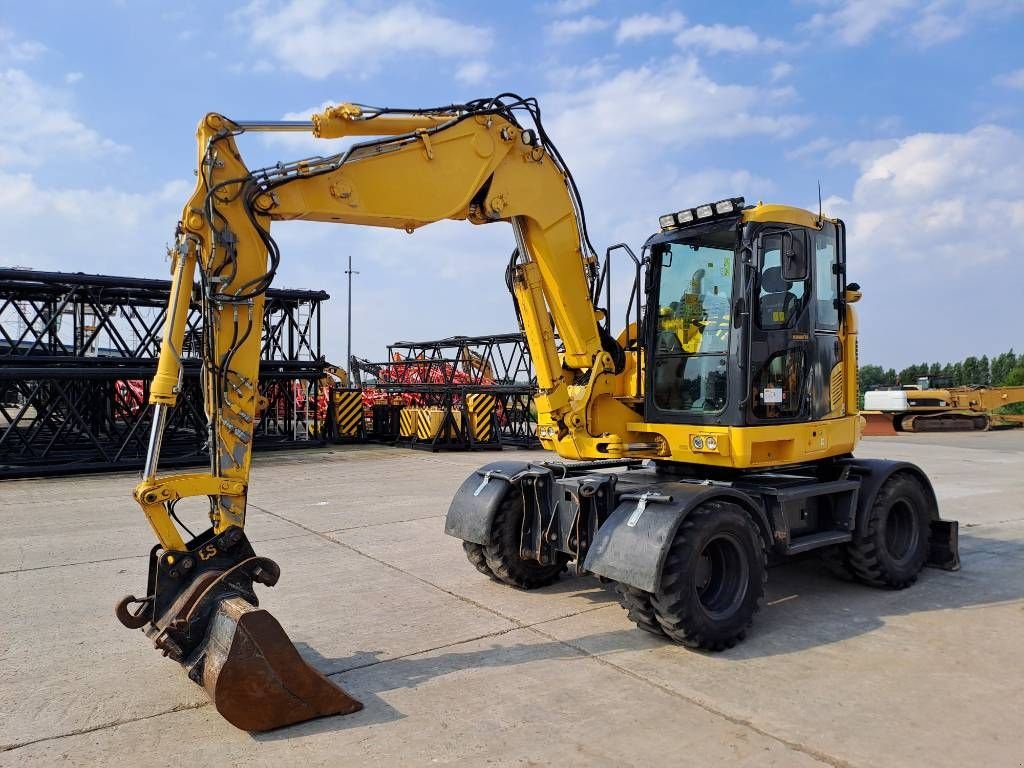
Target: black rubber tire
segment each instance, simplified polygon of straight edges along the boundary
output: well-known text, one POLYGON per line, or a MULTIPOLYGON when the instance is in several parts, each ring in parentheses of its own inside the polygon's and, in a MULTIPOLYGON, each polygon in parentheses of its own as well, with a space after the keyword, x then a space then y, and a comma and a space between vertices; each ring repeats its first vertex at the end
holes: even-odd
POLYGON ((654 609, 651 603, 651 593, 620 583, 616 583, 615 588, 620 604, 627 612, 627 616, 640 629, 660 637, 665 637, 665 633, 657 619, 654 609))
POLYGON ((497 580, 487 564, 483 546, 473 542, 463 541, 463 548, 469 562, 482 574, 492 579, 497 580))
POLYGON ((518 489, 513 489, 502 501, 495 514, 491 531, 491 543, 483 547, 486 565, 497 580, 520 589, 530 590, 553 584, 567 567, 568 559, 567 555, 559 554, 555 563, 543 565, 535 561, 521 558, 519 552, 523 515, 523 501, 518 489))
POLYGON ((908 472, 898 472, 888 479, 878 491, 863 527, 859 527, 847 549, 850 567, 860 581, 879 588, 904 589, 915 582, 928 557, 931 513, 928 497, 919 480, 908 472))
POLYGON ((726 650, 743 639, 763 601, 767 576, 767 556, 762 536, 750 516, 736 504, 720 501, 709 501, 694 509, 680 525, 667 556, 658 590, 651 596, 651 603, 660 626, 669 638, 688 647, 712 651, 726 650), (705 573, 703 587, 697 582, 705 573), (721 605, 720 601, 727 598, 728 605, 721 605))

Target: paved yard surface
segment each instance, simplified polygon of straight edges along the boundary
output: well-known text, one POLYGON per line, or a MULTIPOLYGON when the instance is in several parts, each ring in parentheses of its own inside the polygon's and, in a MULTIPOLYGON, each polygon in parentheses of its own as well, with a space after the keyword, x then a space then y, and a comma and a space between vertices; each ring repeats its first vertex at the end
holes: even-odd
POLYGON ((142 589, 152 534, 130 496, 135 477, 125 474, 0 483, 0 766, 63 765, 470 765, 1019 766, 1024 764, 1024 437, 1024 432, 868 439, 858 454, 916 460, 934 480, 945 516, 961 520, 963 572, 928 571, 910 591, 885 592, 832 580, 809 561, 772 569, 767 604, 747 642, 725 654, 702 655, 657 640, 633 628, 609 591, 590 578, 570 578, 539 592, 523 593, 498 586, 476 573, 441 527, 449 499, 466 474, 492 456, 365 447, 261 456, 253 474, 249 531, 259 553, 275 558, 284 569, 280 584, 261 595, 303 653, 366 704, 364 711, 255 737, 226 725, 177 666, 152 651, 143 635, 120 627, 111 611, 117 597, 142 589))

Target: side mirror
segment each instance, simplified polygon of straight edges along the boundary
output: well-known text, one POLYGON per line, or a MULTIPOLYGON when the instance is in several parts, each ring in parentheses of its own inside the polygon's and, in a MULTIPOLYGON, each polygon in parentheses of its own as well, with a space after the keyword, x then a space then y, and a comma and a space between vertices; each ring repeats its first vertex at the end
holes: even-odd
POLYGON ((806 280, 808 275, 807 242, 806 233, 802 231, 788 231, 783 233, 781 262, 783 280, 790 282, 800 282, 806 280))

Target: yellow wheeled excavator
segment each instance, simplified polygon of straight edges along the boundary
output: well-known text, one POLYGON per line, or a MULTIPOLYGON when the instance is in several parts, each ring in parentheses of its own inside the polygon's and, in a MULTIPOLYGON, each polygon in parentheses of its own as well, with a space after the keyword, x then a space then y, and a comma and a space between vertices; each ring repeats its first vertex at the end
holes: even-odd
POLYGON ((914 581, 925 562, 954 570, 958 566, 956 522, 940 520, 935 495, 925 473, 910 463, 852 458, 861 428, 857 414, 855 284, 847 282, 844 223, 792 207, 725 199, 666 213, 638 256, 624 244, 607 249, 603 263, 591 245, 576 183, 544 127, 536 100, 505 95, 431 109, 391 109, 345 104, 325 110, 307 122, 237 121, 209 113, 198 127, 198 181, 177 229, 172 264, 173 284, 151 398, 154 418, 144 476, 134 494, 156 534, 145 597, 124 597, 115 610, 124 625, 139 628, 207 690, 222 715, 241 729, 265 730, 319 716, 352 712, 362 706, 303 661, 274 617, 259 608, 253 584, 274 585, 279 566, 255 553, 244 532, 264 296, 281 259, 269 229, 275 220, 306 220, 415 230, 440 219, 509 224, 515 248, 505 276, 536 367, 539 439, 568 462, 499 460, 471 474, 452 501, 445 524, 476 568, 494 580, 525 590, 551 584, 568 566, 615 582, 623 605, 640 628, 683 644, 716 651, 742 639, 764 595, 767 562, 821 549, 836 568, 871 585, 901 589, 914 581), (157 471, 163 428, 182 386, 180 357, 187 311, 193 299, 202 305, 205 408, 209 426, 210 468, 207 472, 161 476, 157 471), (249 170, 235 142, 242 132, 305 131, 318 138, 368 137, 335 154, 249 170), (611 258, 624 260, 634 278, 623 329, 611 328, 611 258), (174 519, 174 506, 186 497, 208 497, 210 529, 186 541, 174 519))

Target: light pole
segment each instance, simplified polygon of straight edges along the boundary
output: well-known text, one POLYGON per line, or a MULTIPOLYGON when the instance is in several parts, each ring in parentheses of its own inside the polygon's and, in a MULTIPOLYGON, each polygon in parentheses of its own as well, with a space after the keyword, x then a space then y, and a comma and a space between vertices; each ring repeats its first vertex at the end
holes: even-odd
POLYGON ((348 305, 347 309, 348 313, 347 334, 347 347, 346 370, 348 374, 348 385, 351 387, 354 380, 351 360, 352 354, 351 342, 352 336, 352 278, 353 274, 360 274, 352 269, 352 258, 350 254, 348 258, 348 269, 344 272, 348 277, 348 305))

